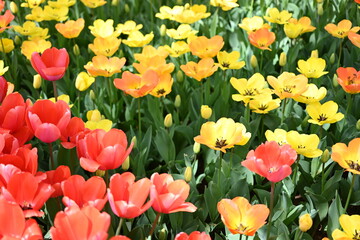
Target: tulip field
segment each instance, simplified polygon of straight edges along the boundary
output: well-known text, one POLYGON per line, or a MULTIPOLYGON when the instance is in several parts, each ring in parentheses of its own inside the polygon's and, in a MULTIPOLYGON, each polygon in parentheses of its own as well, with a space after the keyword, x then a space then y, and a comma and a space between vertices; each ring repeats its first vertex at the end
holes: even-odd
POLYGON ((0 0, 0 238, 28 240, 46 239, 65 240, 278 240, 360 240, 360 0, 273 0, 0 0))

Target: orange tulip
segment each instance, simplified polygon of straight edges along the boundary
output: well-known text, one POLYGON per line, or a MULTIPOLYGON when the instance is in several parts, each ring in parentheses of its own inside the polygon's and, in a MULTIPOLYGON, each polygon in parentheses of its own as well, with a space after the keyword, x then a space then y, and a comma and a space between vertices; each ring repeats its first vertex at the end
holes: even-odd
POLYGON ((101 177, 95 176, 91 177, 86 181, 82 176, 78 175, 73 175, 61 183, 61 188, 64 196, 63 198, 63 202, 65 206, 69 207, 73 206, 77 206, 81 208, 87 206, 91 206, 97 208, 99 211, 102 210, 107 201, 106 192, 106 186, 105 182, 101 177))
POLYGON ((360 27, 352 27, 352 25, 351 21, 345 19, 341 21, 336 25, 332 23, 327 24, 324 28, 325 30, 333 36, 339 38, 344 38, 348 36, 349 32, 353 32, 355 33, 360 30, 360 27))
POLYGON ((211 58, 206 58, 202 59, 197 63, 191 61, 189 62, 185 65, 181 65, 180 67, 181 69, 186 75, 195 79, 198 81, 200 81, 205 78, 210 76, 214 74, 213 73, 217 71, 218 67, 214 64, 214 60, 211 58))
POLYGON ((347 144, 341 143, 337 143, 333 146, 332 147, 332 153, 331 158, 347 171, 351 172, 354 174, 360 174, 360 151, 359 153, 360 145, 360 138, 355 138, 349 142, 348 146, 345 145, 347 144))
POLYGON ((99 55, 101 56, 95 56, 92 58, 92 62, 88 62, 84 67, 88 72, 88 73, 94 77, 100 76, 109 77, 110 77, 116 73, 117 73, 121 72, 121 68, 125 65, 126 60, 125 58, 121 58, 115 57, 109 58, 105 56, 99 55))
POLYGON ((176 235, 174 240, 211 240, 211 237, 205 232, 204 232, 195 231, 190 234, 189 235, 184 232, 182 232, 176 235))
POLYGON ((150 189, 150 198, 154 200, 152 207, 156 212, 169 214, 182 211, 189 212, 195 212, 197 208, 196 206, 189 202, 184 202, 189 195, 190 187, 184 180, 178 180, 174 181, 173 177, 169 174, 161 174, 155 173, 151 176, 151 180, 155 187, 150 189))
POLYGON ((4 32, 7 28, 11 28, 13 26, 8 26, 10 23, 15 17, 11 12, 10 10, 6 10, 5 14, 0 16, 0 33, 4 32))
POLYGON ((100 213, 99 210, 94 207, 88 206, 81 209, 75 206, 68 208, 63 211, 57 213, 54 220, 54 226, 50 230, 51 236, 53 240, 76 240, 80 239, 85 240, 90 240, 94 239, 99 240, 106 240, 108 235, 107 232, 111 221, 110 216, 107 212, 100 213))
POLYGON ((344 90, 345 91, 351 94, 356 94, 360 92, 360 71, 358 71, 354 68, 350 67, 345 68, 341 67, 337 69, 337 76, 338 76, 337 80, 344 90))
POLYGON ((234 234, 244 234, 247 236, 253 236, 257 230, 263 226, 266 222, 266 220, 270 212, 266 205, 261 204, 251 205, 246 198, 241 197, 237 197, 232 199, 223 199, 218 203, 217 208, 221 216, 223 222, 230 232, 234 234))
POLYGON ((124 72, 121 79, 118 78, 114 79, 114 83, 115 87, 121 90, 135 98, 137 98, 142 97, 146 95, 156 87, 159 81, 159 77, 157 73, 155 71, 151 70, 147 70, 144 74, 140 76, 127 71, 124 72))
POLYGON ((72 117, 67 126, 61 133, 61 138, 60 136, 61 144, 62 146, 67 149, 71 149, 75 147, 76 146, 77 136, 85 130, 85 124, 82 119, 77 117, 72 117))
POLYGON ((355 32, 349 32, 348 35, 349 40, 356 46, 359 48, 360 48, 360 34, 356 34, 355 32))
POLYGON ((55 26, 56 30, 62 35, 66 38, 77 38, 83 29, 85 24, 85 20, 82 18, 80 18, 75 21, 73 20, 69 20, 64 23, 57 23, 55 26))
POLYGON ((274 33, 269 31, 267 28, 262 28, 258 30, 249 34, 248 37, 251 44, 256 47, 263 50, 272 50, 268 47, 275 41, 275 37, 276 38, 274 33))
POLYGON ((201 58, 211 58, 216 56, 223 46, 224 42, 222 37, 218 35, 215 36, 209 39, 208 38, 204 36, 198 37, 191 41, 189 45, 192 54, 201 58))
POLYGON ((107 195, 109 200, 110 205, 112 210, 118 217, 123 218, 131 219, 139 216, 152 206, 153 199, 149 200, 146 204, 145 202, 149 195, 152 184, 150 180, 146 178, 141 179, 135 182, 135 177, 131 172, 126 172, 122 174, 116 174, 111 177, 107 195))
POLYGON ((101 129, 96 129, 86 134, 82 139, 78 140, 77 145, 77 152, 80 162, 81 167, 88 171, 93 172, 97 170, 109 170, 118 168, 123 163, 130 153, 134 144, 132 142, 129 148, 127 148, 127 144, 128 144, 126 136, 124 132, 120 130, 116 129, 112 129, 107 132, 101 129))
POLYGON ((42 181, 44 182, 42 183, 47 183, 51 185, 54 189, 55 190, 51 196, 52 198, 62 196, 63 194, 63 192, 61 188, 61 183, 67 179, 71 176, 70 168, 67 166, 61 165, 55 170, 48 171, 44 174, 46 174, 46 179, 42 181))

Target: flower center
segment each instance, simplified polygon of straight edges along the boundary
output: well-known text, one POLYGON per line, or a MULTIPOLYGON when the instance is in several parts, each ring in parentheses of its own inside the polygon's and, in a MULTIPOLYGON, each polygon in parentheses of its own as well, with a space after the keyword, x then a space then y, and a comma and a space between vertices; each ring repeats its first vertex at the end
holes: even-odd
POLYGON ((258 109, 262 111, 265 111, 268 107, 268 105, 266 104, 261 104, 259 108, 258 109))
POLYGON ((325 114, 321 113, 323 114, 320 114, 317 120, 321 122, 322 121, 326 121, 328 118, 325 114))
POLYGON ((222 65, 224 68, 227 68, 231 65, 227 62, 223 62, 222 65))
POLYGON ((283 89, 283 91, 288 93, 292 93, 293 89, 297 87, 294 85, 286 85, 283 89))
POLYGON ((217 148, 221 148, 227 145, 226 143, 226 139, 219 139, 221 140, 217 139, 216 138, 215 147, 217 148))
POLYGON ((33 208, 31 204, 25 201, 24 201, 21 206, 22 209, 24 210, 28 210, 33 208))
POLYGON ((241 222, 240 224, 236 230, 236 231, 241 232, 242 232, 246 231, 248 227, 243 225, 241 222))
MULTIPOLYGON (((360 171, 360 164, 356 161, 350 160, 348 160, 346 161, 351 169, 358 171, 360 171)), ((360 231, 360 230, 359 230, 358 234, 360 238, 360 231)), ((360 239, 359 237, 359 240, 360 240, 360 239)))
POLYGON ((360 230, 355 229, 355 232, 352 239, 355 240, 360 240, 360 230))
POLYGON ((298 149, 305 149, 306 147, 302 145, 298 145, 298 149))
POLYGON ((278 171, 278 168, 276 167, 271 167, 268 172, 271 173, 278 171))
POLYGON ((164 89, 161 89, 157 90, 156 94, 157 92, 157 95, 161 95, 165 93, 165 90, 164 89))

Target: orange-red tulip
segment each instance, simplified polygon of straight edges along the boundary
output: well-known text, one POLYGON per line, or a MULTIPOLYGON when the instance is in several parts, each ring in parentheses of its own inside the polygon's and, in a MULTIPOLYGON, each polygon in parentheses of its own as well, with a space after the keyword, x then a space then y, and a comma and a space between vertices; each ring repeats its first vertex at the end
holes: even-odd
POLYGON ((107 132, 101 129, 96 129, 85 135, 83 139, 77 141, 77 153, 80 160, 81 167, 88 171, 93 172, 97 170, 109 170, 118 168, 123 163, 130 153, 134 144, 132 142, 129 148, 127 148, 128 142, 125 134, 123 131, 116 129, 112 129, 107 132))
POLYGON ((8 83, 4 77, 2 76, 0 76, 0 103, 2 103, 7 94, 8 87, 8 83))
POLYGON ((64 197, 63 198, 63 202, 65 206, 70 207, 75 205, 81 208, 85 206, 91 206, 96 207, 99 211, 103 208, 107 201, 106 192, 106 184, 104 180, 100 177, 96 176, 91 177, 86 181, 82 176, 78 175, 73 175, 66 180, 61 183, 61 187, 63 192, 64 197))
POLYGON ((248 37, 251 44, 256 47, 263 50, 272 50, 268 47, 275 41, 275 37, 276 38, 274 33, 269 31, 267 28, 262 28, 258 30, 249 34, 248 37))
POLYGON ((4 164, 0 164, 0 188, 3 187, 5 187, 6 188, 9 181, 13 175, 21 172, 21 170, 13 165, 11 164, 6 165, 4 164))
POLYGON ((18 239, 25 240, 36 240, 43 239, 41 231, 35 219, 30 219, 26 220, 23 212, 19 205, 15 203, 7 201, 2 197, 0 195, 0 238, 3 239, 14 240, 18 239))
POLYGON ((81 209, 75 206, 64 209, 65 211, 58 212, 55 217, 54 225, 50 230, 51 236, 53 240, 95 240, 106 240, 108 235, 107 232, 110 225, 110 215, 105 212, 101 213, 94 207, 88 206, 81 209))
POLYGON ((338 76, 337 80, 344 90, 345 91, 351 94, 355 94, 360 92, 360 71, 358 71, 354 68, 353 67, 349 67, 345 68, 341 67, 337 69, 337 76, 338 76))
POLYGON ((183 232, 180 233, 176 235, 174 240, 211 240, 211 237, 207 234, 204 232, 195 231, 190 234, 189 235, 183 232))
POLYGON ((54 190, 49 184, 43 183, 37 178, 31 174, 26 172, 22 172, 24 173, 19 173, 12 176, 7 185, 7 189, 3 188, 2 187, 1 192, 5 199, 9 201, 14 202, 20 205, 24 212, 26 218, 35 216, 40 217, 44 215, 44 212, 40 211, 45 202, 49 199, 54 190))
POLYGON ((115 236, 109 239, 112 240, 131 240, 131 239, 125 236, 122 236, 118 235, 120 236, 115 236))
POLYGON ((61 137, 61 132, 64 132, 70 120, 71 114, 69 106, 66 102, 60 100, 55 103, 49 100, 40 100, 36 102, 35 101, 34 105, 28 108, 26 119, 28 125, 37 138, 46 143, 50 143, 55 141, 61 137))
POLYGON ((67 179, 71 176, 70 168, 67 166, 61 165, 55 170, 48 171, 44 174, 46 174, 46 179, 42 181, 44 182, 42 183, 47 183, 51 185, 54 189, 55 190, 51 196, 52 198, 62 196, 63 194, 63 192, 61 188, 61 183, 67 179))
POLYGON ((358 34, 354 32, 349 32, 348 35, 349 40, 356 46, 359 48, 360 48, 360 34, 358 34))
POLYGON ((13 26, 8 26, 10 23, 15 17, 11 12, 10 10, 6 10, 5 14, 0 16, 0 33, 4 32, 7 28, 11 28, 13 26))
POLYGON ((15 166, 21 170, 22 171, 30 173, 34 175, 35 175, 38 169, 38 161, 37 148, 29 149, 29 148, 25 146, 19 148, 12 154, 5 154, 1 156, 0 157, 0 163, 5 164, 11 164, 15 166))
POLYGON ((18 141, 15 137, 10 134, 5 132, 5 133, 0 134, 0 154, 13 154, 20 146, 18 141))
POLYGON ((67 126, 61 133, 61 138, 60 136, 61 144, 62 146, 67 149, 71 149, 75 147, 76 146, 77 136, 85 130, 85 124, 82 119, 77 117, 72 117, 67 126))
POLYGON ((58 49, 54 47, 45 50, 41 55, 37 52, 32 53, 31 59, 31 63, 36 72, 41 75, 42 78, 49 81, 55 81, 61 79, 64 75, 69 63, 69 56, 66 48, 58 49))
POLYGON ((291 146, 287 144, 280 146, 274 141, 270 141, 262 144, 254 150, 251 150, 247 155, 246 160, 241 163, 244 166, 250 170, 262 176, 267 178, 270 182, 278 182, 282 180, 286 177, 290 175, 292 171, 291 166, 297 158, 297 154, 295 150, 291 148, 291 146))
POLYGON ((152 184, 150 180, 146 178, 141 179, 135 182, 135 177, 131 172, 126 172, 122 174, 116 174, 111 177, 110 181, 110 185, 108 191, 108 196, 109 202, 113 212, 118 216, 122 218, 132 219, 140 215, 150 208, 154 200, 151 200, 146 203, 145 202, 149 195, 152 184))
POLYGON ((195 212, 197 208, 196 206, 189 202, 185 202, 189 194, 190 186, 183 180, 178 180, 174 181, 173 177, 169 174, 161 174, 155 173, 151 176, 151 180, 155 187, 151 189, 150 194, 151 199, 154 199, 152 206, 154 210, 160 213, 164 213, 168 214, 182 211, 189 212, 195 212))

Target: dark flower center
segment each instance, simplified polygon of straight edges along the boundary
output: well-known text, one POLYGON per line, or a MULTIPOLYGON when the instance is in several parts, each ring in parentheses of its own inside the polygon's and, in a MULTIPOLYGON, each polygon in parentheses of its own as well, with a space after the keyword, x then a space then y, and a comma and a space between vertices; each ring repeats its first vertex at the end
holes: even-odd
POLYGON ((360 229, 359 231, 356 229, 355 228, 355 232, 352 239, 355 240, 360 240, 360 229))
POLYGON ((328 119, 328 117, 324 114, 320 114, 317 120, 321 122, 322 121, 324 121, 328 119))
MULTIPOLYGON (((350 160, 348 160, 346 161, 351 169, 358 171, 360 171, 360 164, 357 162, 350 160)), ((360 231, 358 233, 359 237, 360 237, 360 231)), ((360 238, 359 238, 359 240, 360 240, 360 238)))
POLYGON ((215 147, 217 148, 221 148, 227 145, 226 143, 226 139, 219 139, 221 140, 217 139, 216 138, 215 147))

